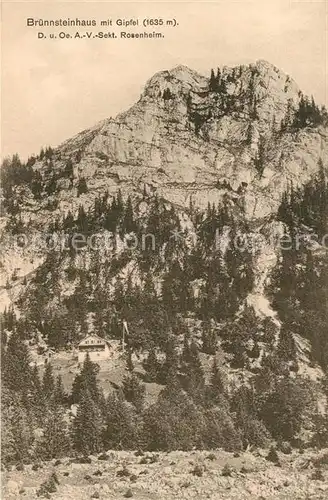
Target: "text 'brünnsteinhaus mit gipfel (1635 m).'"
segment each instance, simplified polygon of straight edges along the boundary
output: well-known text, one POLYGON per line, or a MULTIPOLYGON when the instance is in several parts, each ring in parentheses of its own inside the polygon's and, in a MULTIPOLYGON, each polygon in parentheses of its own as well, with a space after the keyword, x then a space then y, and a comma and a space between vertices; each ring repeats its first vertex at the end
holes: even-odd
POLYGON ((161 38, 165 37, 164 31, 168 28, 176 28, 179 24, 175 18, 170 19, 161 17, 155 18, 146 17, 142 18, 111 18, 99 20, 95 19, 69 18, 47 19, 30 17, 26 19, 26 27, 40 29, 36 33, 38 39, 120 39, 161 38), (83 28, 98 28, 103 30, 83 30, 83 28), (78 30, 72 30, 72 28, 78 28, 78 30))

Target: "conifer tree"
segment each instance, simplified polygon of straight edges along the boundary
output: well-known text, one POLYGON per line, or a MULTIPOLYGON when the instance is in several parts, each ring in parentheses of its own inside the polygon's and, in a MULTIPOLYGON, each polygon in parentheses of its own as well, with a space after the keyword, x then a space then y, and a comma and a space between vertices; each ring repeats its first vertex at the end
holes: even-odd
POLYGON ((62 379, 61 375, 58 375, 56 382, 54 393, 55 402, 59 405, 64 405, 67 401, 67 395, 64 388, 62 379))
POLYGON ((78 182, 77 187, 77 194, 78 198, 79 196, 88 192, 88 189, 86 181, 84 177, 81 177, 78 182))
POLYGON ((79 403, 81 399, 82 392, 88 389, 89 396, 93 401, 98 402, 100 392, 98 386, 97 377, 99 370, 99 366, 95 363, 93 363, 90 359, 89 353, 87 353, 80 374, 77 374, 74 380, 72 390, 72 399, 74 403, 79 403))
POLYGON ((199 358, 199 352, 196 344, 193 340, 189 347, 189 351, 184 363, 184 386, 186 390, 197 403, 202 403, 205 390, 205 385, 204 374, 201 362, 199 358))
POLYGON ((160 375, 160 382, 165 384, 169 384, 173 379, 174 383, 178 378, 179 358, 176 347, 176 343, 171 335, 167 340, 165 348, 165 361, 162 369, 160 375))
POLYGON ((209 90, 214 92, 218 91, 219 69, 218 70, 218 77, 216 77, 213 69, 211 69, 210 79, 209 84, 209 90))
POLYGON ((136 374, 133 372, 125 376, 122 383, 122 389, 126 400, 134 405, 137 411, 141 411, 143 407, 144 403, 145 395, 145 387, 140 381, 136 374))
POLYGON ((216 357, 214 359, 211 372, 210 382, 207 393, 208 393, 208 398, 210 403, 215 405, 221 403, 224 398, 225 394, 225 390, 224 385, 222 372, 218 365, 216 357))
POLYGON ((31 370, 31 392, 34 397, 39 397, 40 399, 42 392, 42 388, 40 379, 39 372, 37 365, 34 365, 32 369, 31 370))
POLYGON ((303 380, 299 377, 291 378, 287 374, 280 378, 276 378, 272 388, 262 395, 258 411, 259 415, 274 438, 288 441, 296 436, 302 426, 303 418, 307 411, 311 408, 313 395, 307 381, 303 380))
POLYGON ((36 452, 37 455, 44 460, 48 460, 69 455, 70 447, 70 442, 67 423, 65 420, 63 410, 58 405, 54 405, 50 411, 48 411, 45 418, 43 435, 38 444, 36 452))
POLYGON ((93 398, 87 386, 88 385, 83 385, 80 392, 79 405, 76 416, 74 420, 72 429, 74 446, 76 450, 84 455, 87 455, 99 452, 102 444, 102 428, 101 413, 96 401, 93 398))
POLYGON ((118 217, 118 218, 120 221, 124 212, 124 203, 122 194, 121 189, 119 189, 117 194, 116 205, 118 217))
POLYGON ((258 173, 260 178, 262 177, 265 166, 266 155, 264 138, 260 137, 258 146, 258 150, 254 161, 255 167, 258 173))
POLYGON ((31 421, 22 401, 22 397, 17 393, 3 386, 1 397, 1 441, 2 461, 10 463, 21 463, 30 459, 32 450, 33 438, 33 430, 31 425, 31 421))
POLYGON ((45 367, 45 370, 42 381, 42 394, 44 398, 47 402, 49 402, 53 399, 54 395, 55 388, 55 384, 52 367, 51 363, 48 362, 45 367))
POLYGON ((65 167, 65 171, 64 172, 66 177, 71 178, 73 178, 73 163, 71 159, 72 158, 69 158, 66 163, 65 167))
POLYGON ((147 380, 149 382, 155 382, 157 381, 160 369, 160 364, 157 358, 155 349, 156 348, 152 347, 149 352, 147 357, 143 364, 143 366, 146 372, 147 380))
POLYGON ((106 412, 105 425, 103 435, 104 446, 108 449, 134 449, 138 447, 141 424, 140 419, 132 406, 125 401, 123 393, 120 391, 108 395, 106 406, 106 412))
POLYGON ((42 386, 39 374, 39 371, 36 365, 31 369, 30 391, 28 405, 28 410, 31 417, 35 419, 35 421, 41 424, 43 423, 44 413, 44 396, 42 392, 42 386))
POLYGON ((129 196, 126 203, 122 225, 123 232, 126 233, 130 233, 135 232, 137 228, 136 223, 134 219, 133 207, 132 204, 131 197, 129 196))
POLYGON ((210 321, 208 321, 203 323, 202 334, 202 348, 203 352, 207 354, 214 355, 216 351, 217 345, 217 338, 216 333, 213 327, 212 326, 210 321))
POLYGON ((144 438, 148 449, 169 451, 174 450, 191 450, 194 446, 199 447, 203 446, 204 425, 203 412, 182 389, 177 382, 172 379, 168 384, 161 392, 156 403, 147 409, 144 415, 144 438))
POLYGON ((6 351, 4 357, 4 364, 2 367, 3 372, 2 379, 3 382, 11 391, 27 395, 29 391, 31 379, 30 356, 28 348, 15 331, 10 337, 7 343, 6 351))
POLYGON ((294 337, 291 331, 284 325, 282 325, 279 335, 279 339, 277 349, 277 354, 279 358, 287 362, 291 361, 296 362, 297 360, 297 356, 296 345, 294 337))

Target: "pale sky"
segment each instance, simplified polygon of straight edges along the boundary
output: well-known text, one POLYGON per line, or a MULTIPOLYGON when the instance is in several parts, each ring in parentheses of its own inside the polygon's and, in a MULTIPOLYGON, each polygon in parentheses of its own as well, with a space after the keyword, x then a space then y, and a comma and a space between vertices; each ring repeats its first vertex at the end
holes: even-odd
MULTIPOLYGON (((91 2, 49 2, 43 1, 35 2, 10 0, 2 2, 2 138, 1 157, 17 152, 24 158, 39 151, 41 146, 50 145, 55 146, 84 129, 129 107, 139 98, 145 83, 155 72, 184 64, 208 76, 212 67, 249 63, 261 59, 266 59, 290 75, 305 93, 313 95, 319 104, 327 104, 327 3, 323 0, 223 0, 216 2, 91 2), (78 40, 37 40, 37 32, 47 29, 26 27, 26 17, 47 19, 72 18, 95 19, 145 17, 177 18, 179 27, 165 29, 165 39, 139 40, 78 40)), ((78 28, 56 28, 53 30, 75 33, 78 28)), ((85 30, 100 31, 105 29, 97 27, 85 30)), ((135 31, 145 31, 140 27, 135 31)))

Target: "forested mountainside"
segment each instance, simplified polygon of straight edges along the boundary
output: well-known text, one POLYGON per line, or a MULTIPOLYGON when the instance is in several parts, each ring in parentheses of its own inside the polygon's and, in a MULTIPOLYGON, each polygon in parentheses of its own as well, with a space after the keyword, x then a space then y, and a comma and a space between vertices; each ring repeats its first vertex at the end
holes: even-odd
POLYGON ((260 61, 246 66, 211 70, 209 79, 183 66, 152 76, 138 102, 126 112, 77 135, 56 148, 42 148, 39 155, 22 162, 17 155, 4 161, 1 170, 2 196, 2 312, 3 456, 6 463, 22 463, 76 453, 86 455, 110 449, 187 450, 194 448, 234 450, 276 442, 280 450, 293 446, 328 446, 328 429, 326 376, 328 365, 328 258, 327 254, 328 198, 326 145, 328 112, 302 93, 293 80, 268 62, 260 61), (73 365, 69 364, 57 378, 50 360, 45 363, 50 348, 54 356, 65 351, 72 362, 74 349, 89 332, 120 345, 123 321, 127 321, 126 350, 119 355, 126 369, 121 383, 99 382, 99 367, 87 357, 69 388, 62 380, 73 365), (148 396, 156 386, 159 394, 155 399, 148 396))

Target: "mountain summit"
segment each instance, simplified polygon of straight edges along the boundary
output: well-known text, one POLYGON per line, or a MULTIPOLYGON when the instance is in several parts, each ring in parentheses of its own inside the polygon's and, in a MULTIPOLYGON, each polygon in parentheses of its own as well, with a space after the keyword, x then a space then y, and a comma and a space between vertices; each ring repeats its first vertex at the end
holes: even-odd
MULTIPOLYGON (((65 142, 54 151, 52 174, 56 173, 59 193, 57 195, 62 210, 74 209, 77 199, 76 195, 79 182, 83 177, 88 187, 88 200, 101 191, 116 192, 119 187, 125 195, 133 192, 141 192, 144 188, 182 207, 188 206, 191 200, 198 206, 219 202, 224 192, 219 186, 225 181, 236 191, 242 185, 247 188, 244 194, 248 217, 262 216, 275 210, 288 183, 301 184, 310 178, 325 150, 326 136, 324 125, 326 117, 311 99, 305 97, 291 78, 266 61, 260 60, 253 64, 212 70, 210 77, 205 77, 183 65, 157 73, 149 79, 138 102, 125 112, 105 121, 65 142), (74 172, 73 182, 60 178, 67 162, 72 160, 74 172)), ((47 166, 38 160, 34 167, 42 173, 47 166)))

